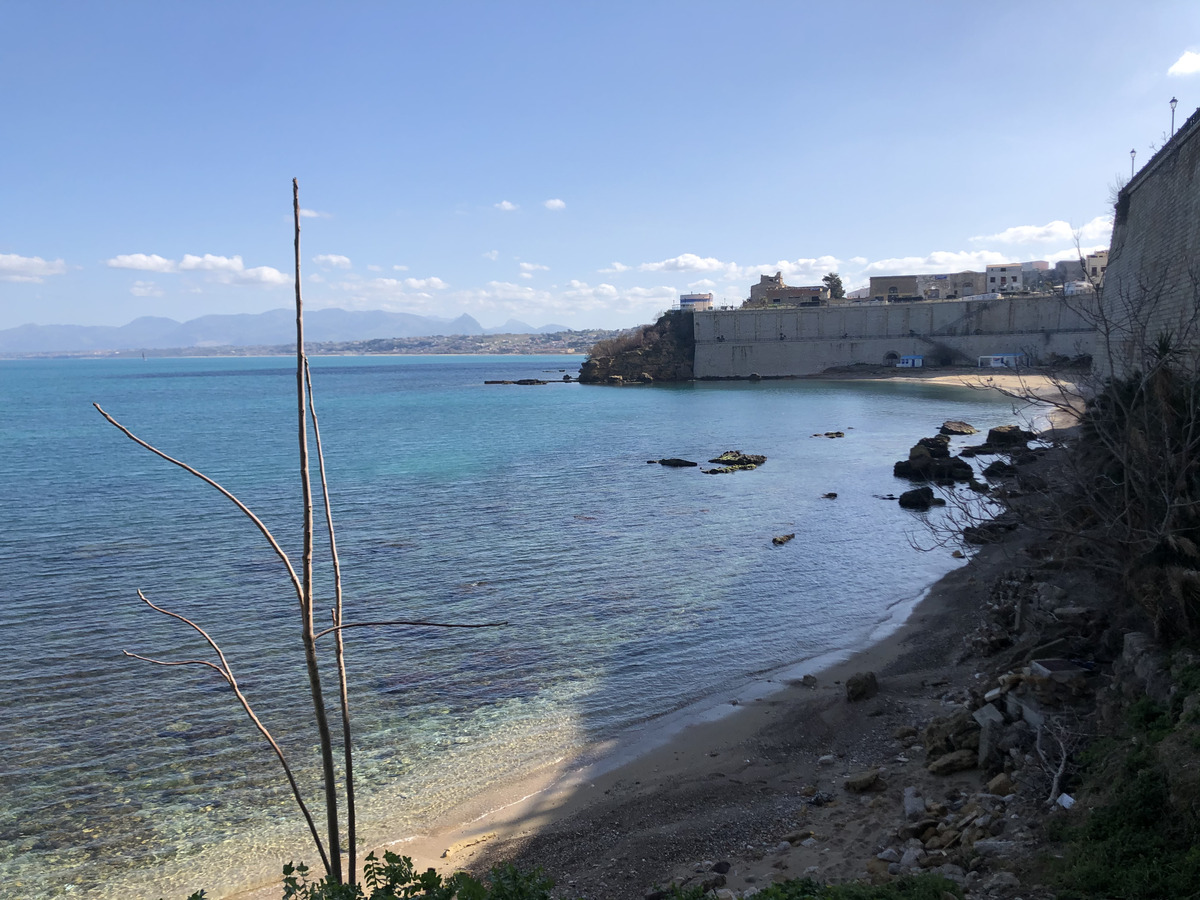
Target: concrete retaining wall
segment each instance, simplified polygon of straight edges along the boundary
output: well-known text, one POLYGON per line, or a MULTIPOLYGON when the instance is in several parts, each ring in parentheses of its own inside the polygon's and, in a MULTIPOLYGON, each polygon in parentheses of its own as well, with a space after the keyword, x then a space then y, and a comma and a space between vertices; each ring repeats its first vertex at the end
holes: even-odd
POLYGON ((1057 356, 1072 357, 1092 352, 1094 332, 1087 314, 1055 297, 1024 297, 1011 299, 947 301, 761 310, 726 310, 698 312, 695 317, 696 356, 694 369, 696 378, 799 375, 816 374, 830 367, 862 363, 880 365, 906 355, 923 355, 929 358, 955 352, 973 360, 981 355, 1022 352, 1035 361, 1057 356))
POLYGON ((1097 354, 1097 372, 1124 375, 1143 366, 1142 354, 1165 334, 1200 356, 1200 110, 1196 111, 1171 139, 1119 194, 1107 271, 1102 290, 1104 314, 1101 325, 1107 333, 1106 352, 1097 354))

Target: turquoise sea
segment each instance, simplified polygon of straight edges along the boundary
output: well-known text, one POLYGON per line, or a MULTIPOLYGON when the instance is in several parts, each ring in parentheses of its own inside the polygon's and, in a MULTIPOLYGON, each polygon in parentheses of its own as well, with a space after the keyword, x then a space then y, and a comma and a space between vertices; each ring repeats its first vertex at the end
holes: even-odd
MULTIPOLYGON (((832 650, 860 647, 876 627, 957 563, 946 552, 918 553, 906 538, 920 518, 876 496, 902 490, 891 464, 948 417, 984 427, 1015 420, 1007 400, 959 388, 853 382, 704 383, 616 389, 559 383, 536 386, 483 385, 484 379, 560 378, 579 367, 572 357, 316 358, 313 365, 350 620, 405 618, 509 622, 506 628, 469 632, 389 628, 354 630, 347 637, 363 831, 368 840, 420 832, 438 812, 494 784, 785 665, 832 650), (757 471, 715 476, 645 463, 667 455, 705 461, 729 448, 768 456, 757 471), (795 532, 795 541, 777 548, 770 537, 795 532), (843 440, 811 436, 843 430, 843 440)), ((90 408, 93 400, 145 439, 211 475, 253 508, 295 557, 300 551, 293 370, 289 359, 0 360, 0 460, 6 516, 0 532, 0 631, 5 645, 0 689, 0 887, 13 897, 182 897, 201 886, 217 897, 246 866, 311 855, 270 753, 219 680, 201 667, 162 668, 125 658, 122 649, 174 660, 204 655, 194 635, 140 605, 135 591, 199 621, 221 642, 252 702, 294 758, 305 784, 316 785, 293 595, 271 550, 249 522, 210 488, 131 443, 90 408)))

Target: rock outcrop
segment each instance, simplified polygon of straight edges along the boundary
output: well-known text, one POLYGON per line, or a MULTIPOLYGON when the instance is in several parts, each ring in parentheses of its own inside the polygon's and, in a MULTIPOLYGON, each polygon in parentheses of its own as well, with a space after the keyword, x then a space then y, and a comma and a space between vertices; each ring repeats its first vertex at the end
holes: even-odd
POLYGON ((620 385, 686 381, 692 380, 695 346, 693 327, 693 314, 689 311, 672 310, 665 313, 654 323, 597 343, 581 367, 579 378, 580 383, 620 385))

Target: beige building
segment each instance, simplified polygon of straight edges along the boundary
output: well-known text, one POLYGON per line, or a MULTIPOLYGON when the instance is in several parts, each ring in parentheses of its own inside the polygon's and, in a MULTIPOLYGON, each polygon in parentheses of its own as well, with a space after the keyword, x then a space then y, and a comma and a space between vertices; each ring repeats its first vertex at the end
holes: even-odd
POLYGON ((1108 265, 1108 251, 1102 251, 1089 254, 1084 259, 1085 278, 1097 286, 1102 286, 1108 265))
POLYGON ((829 288, 824 285, 806 286, 788 286, 783 281, 780 271, 773 276, 761 275, 759 283, 751 287, 750 298, 743 303, 743 308, 766 308, 778 306, 815 306, 827 304, 830 298, 829 288))
POLYGON ((918 276, 912 275, 892 276, 870 277, 869 296, 875 300, 884 300, 890 302, 910 301, 924 299, 918 284, 918 276))
POLYGON ((957 273, 922 275, 916 276, 919 294, 925 299, 932 300, 958 299, 986 293, 986 277, 984 272, 964 271, 957 273))

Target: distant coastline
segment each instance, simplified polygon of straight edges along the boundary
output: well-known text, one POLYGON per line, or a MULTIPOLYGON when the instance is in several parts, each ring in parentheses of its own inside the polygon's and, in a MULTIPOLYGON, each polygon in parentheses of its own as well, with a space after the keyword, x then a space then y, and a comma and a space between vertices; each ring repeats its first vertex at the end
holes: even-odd
MULTIPOLYGON (((614 330, 589 329, 589 330, 534 333, 405 337, 344 341, 307 342, 306 349, 311 356, 361 355, 576 355, 583 359, 596 342, 613 337, 620 332, 614 330)), ((229 345, 157 348, 90 349, 86 350, 11 352, 0 355, 3 359, 63 359, 144 357, 153 358, 241 357, 295 356, 295 344, 262 344, 246 346, 229 345)))

